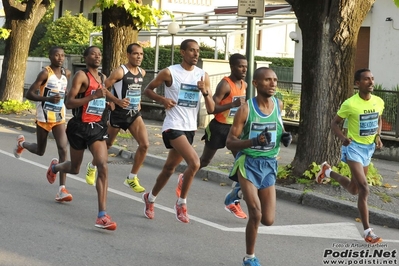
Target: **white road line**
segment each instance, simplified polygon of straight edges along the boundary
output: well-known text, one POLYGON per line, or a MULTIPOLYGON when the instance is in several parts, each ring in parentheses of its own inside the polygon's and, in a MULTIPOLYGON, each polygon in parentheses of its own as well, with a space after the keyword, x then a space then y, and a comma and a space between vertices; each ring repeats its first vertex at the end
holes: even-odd
MULTIPOLYGON (((357 240, 363 240, 355 224, 351 223, 325 223, 323 224, 308 224, 296 225, 274 226, 267 227, 263 226, 259 227, 258 232, 259 234, 274 235, 296 236, 318 238, 336 239, 357 240)), ((228 232, 237 232, 241 233, 245 232, 245 227, 241 227, 231 228, 206 220, 196 216, 190 215, 190 220, 203 224, 216 229, 228 232)), ((123 197, 142 203, 141 197, 137 197, 109 187, 108 191, 123 197)), ((43 169, 47 170, 49 167, 24 158, 18 158, 20 160, 43 169)), ((174 209, 159 204, 155 204, 154 207, 170 213, 174 215, 175 213, 174 209)), ((75 175, 67 174, 67 177, 86 184, 86 180, 75 175)), ((0 153, 1 153, 10 157, 14 158, 14 154, 1 150, 0 153)), ((384 242, 399 243, 399 240, 394 240, 384 239, 384 242)))

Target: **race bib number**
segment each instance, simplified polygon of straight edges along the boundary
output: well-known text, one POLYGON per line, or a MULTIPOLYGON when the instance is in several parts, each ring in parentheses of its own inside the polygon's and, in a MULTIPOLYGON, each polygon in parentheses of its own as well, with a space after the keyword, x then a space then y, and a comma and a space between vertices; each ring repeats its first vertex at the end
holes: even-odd
POLYGON ((362 136, 368 136, 376 134, 378 129, 378 116, 379 116, 378 112, 374 112, 376 113, 361 114, 359 117, 359 135, 362 136))
POLYGON ((51 97, 56 95, 59 94, 61 98, 59 102, 57 103, 53 103, 46 101, 43 105, 43 110, 48 111, 56 112, 57 113, 61 112, 62 108, 64 104, 65 93, 66 92, 57 90, 53 90, 46 88, 45 89, 45 93, 46 97, 51 97))
MULTIPOLYGON (((106 99, 104 98, 99 98, 89 101, 88 106, 85 113, 95 115, 102 116, 106 106, 106 99)), ((93 90, 92 89, 91 94, 95 94, 95 90, 93 90)))
POLYGON ((275 122, 260 123, 258 122, 252 122, 251 124, 251 128, 249 133, 249 137, 250 139, 255 137, 259 134, 267 127, 268 131, 271 135, 271 141, 268 145, 264 146, 252 146, 251 149, 261 150, 264 151, 268 151, 274 148, 276 144, 277 132, 277 123, 275 122))
POLYGON ((127 90, 126 93, 126 98, 128 98, 130 102, 128 106, 124 109, 138 111, 138 109, 141 99, 141 90, 127 90))
POLYGON ((197 86, 195 85, 185 84, 181 84, 181 85, 178 97, 178 105, 184 107, 192 108, 196 108, 198 104, 199 100, 199 91, 197 86))
MULTIPOLYGON (((230 117, 234 117, 239 107, 234 107, 230 109, 228 116, 230 117)), ((236 99, 244 98, 242 99, 245 99, 245 96, 234 96, 232 100, 233 103, 236 99)))

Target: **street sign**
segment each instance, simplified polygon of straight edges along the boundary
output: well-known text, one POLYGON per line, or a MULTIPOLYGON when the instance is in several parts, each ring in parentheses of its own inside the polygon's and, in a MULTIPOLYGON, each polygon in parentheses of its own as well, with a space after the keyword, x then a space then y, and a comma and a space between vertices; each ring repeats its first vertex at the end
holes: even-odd
POLYGON ((265 1, 263 0, 239 0, 238 3, 238 14, 239 16, 252 17, 264 17, 265 7, 265 1))

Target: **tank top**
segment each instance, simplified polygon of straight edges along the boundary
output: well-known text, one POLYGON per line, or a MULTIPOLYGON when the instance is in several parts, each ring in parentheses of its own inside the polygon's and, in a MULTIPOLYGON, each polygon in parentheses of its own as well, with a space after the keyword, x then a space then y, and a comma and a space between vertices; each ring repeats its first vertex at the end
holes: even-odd
POLYGON ((378 118, 382 115, 384 108, 384 101, 379 97, 375 95, 371 95, 371 97, 369 100, 365 100, 360 97, 358 93, 343 102, 337 114, 338 116, 347 120, 347 125, 348 131, 347 136, 358 143, 364 144, 368 145, 373 143, 379 127, 378 118))
POLYGON ((176 106, 170 109, 166 110, 166 116, 163 124, 162 131, 169 129, 172 129, 184 131, 193 131, 197 130, 197 119, 199 108, 199 103, 201 94, 196 83, 202 79, 200 78, 205 76, 205 71, 195 66, 193 70, 189 71, 185 70, 179 63, 168 67, 172 78, 172 85, 169 87, 165 86, 165 97, 172 99, 177 103, 176 106))
POLYGON ((68 81, 67 80, 65 69, 61 67, 61 77, 59 78, 57 77, 50 66, 46 66, 45 68, 48 72, 48 77, 46 83, 40 86, 39 92, 41 96, 46 97, 52 96, 56 94, 60 94, 61 98, 59 102, 55 104, 50 102, 44 101, 40 102, 36 102, 36 115, 37 121, 42 122, 48 123, 61 122, 65 122, 65 114, 66 114, 64 102, 65 95, 68 81))
POLYGON ((278 155, 280 148, 280 143, 281 137, 283 130, 283 124, 279 108, 278 101, 273 95, 272 98, 274 105, 273 111, 268 115, 263 114, 259 109, 257 102, 255 97, 247 101, 248 107, 248 115, 243 129, 243 133, 241 139, 245 140, 255 137, 260 133, 267 127, 269 132, 271 133, 271 143, 268 145, 263 147, 259 146, 254 146, 250 148, 247 148, 242 151, 245 154, 255 158, 258 157, 265 157, 274 158, 278 155))
MULTIPOLYGON (((77 118, 85 123, 93 123, 98 122, 102 120, 106 104, 106 98, 98 98, 93 100, 92 100, 82 106, 73 109, 72 112, 75 118, 77 118)), ((101 83, 99 83, 89 71, 87 68, 81 71, 84 71, 88 78, 88 87, 85 92, 79 93, 77 94, 76 98, 83 98, 92 94, 98 89, 104 87, 104 77, 99 71, 99 75, 101 78, 101 83)))
MULTIPOLYGON (((246 96, 246 86, 245 82, 241 79, 241 88, 238 88, 234 82, 228 77, 224 77, 223 80, 226 80, 229 84, 231 89, 229 95, 225 98, 220 101, 220 105, 224 105, 233 102, 238 98, 245 98, 246 96)), ((224 111, 220 113, 215 114, 215 119, 219 122, 225 124, 232 124, 233 122, 234 116, 236 112, 238 109, 238 107, 235 107, 224 111)))
MULTIPOLYGON (((143 77, 142 73, 141 68, 138 68, 139 72, 137 75, 132 74, 125 65, 120 65, 124 72, 124 75, 122 79, 116 82, 113 86, 112 93, 113 91, 114 96, 120 99, 129 98, 130 102, 129 106, 123 109, 130 110, 137 112, 141 99, 141 92, 143 81, 143 77)), ((115 109, 122 109, 119 105, 115 105, 115 109)))

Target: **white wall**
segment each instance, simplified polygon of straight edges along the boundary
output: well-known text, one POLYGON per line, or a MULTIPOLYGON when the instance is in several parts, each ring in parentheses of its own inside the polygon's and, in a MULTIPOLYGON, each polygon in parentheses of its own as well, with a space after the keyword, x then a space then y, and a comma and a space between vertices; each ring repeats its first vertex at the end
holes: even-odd
MULTIPOLYGON (((373 7, 363 22, 362 26, 370 27, 370 44, 369 67, 373 73, 376 83, 381 84, 388 89, 399 84, 397 69, 399 65, 399 54, 398 50, 399 36, 399 8, 395 6, 392 0, 379 0, 374 3, 373 7), (386 17, 391 17, 394 21, 386 21, 386 17)), ((301 39, 295 48, 294 71, 294 82, 301 82, 301 74, 302 70, 301 66, 302 58, 302 44, 301 39)), ((296 32, 300 34, 300 30, 298 26, 296 32)))
POLYGON ((395 6, 392 0, 377 0, 375 3, 371 13, 369 15, 371 21, 370 38, 370 58, 369 67, 373 73, 376 83, 381 84, 386 88, 389 89, 399 84, 398 72, 399 60, 399 51, 398 47, 399 41, 399 8, 395 6), (386 21, 386 17, 391 17, 394 21, 386 21))

